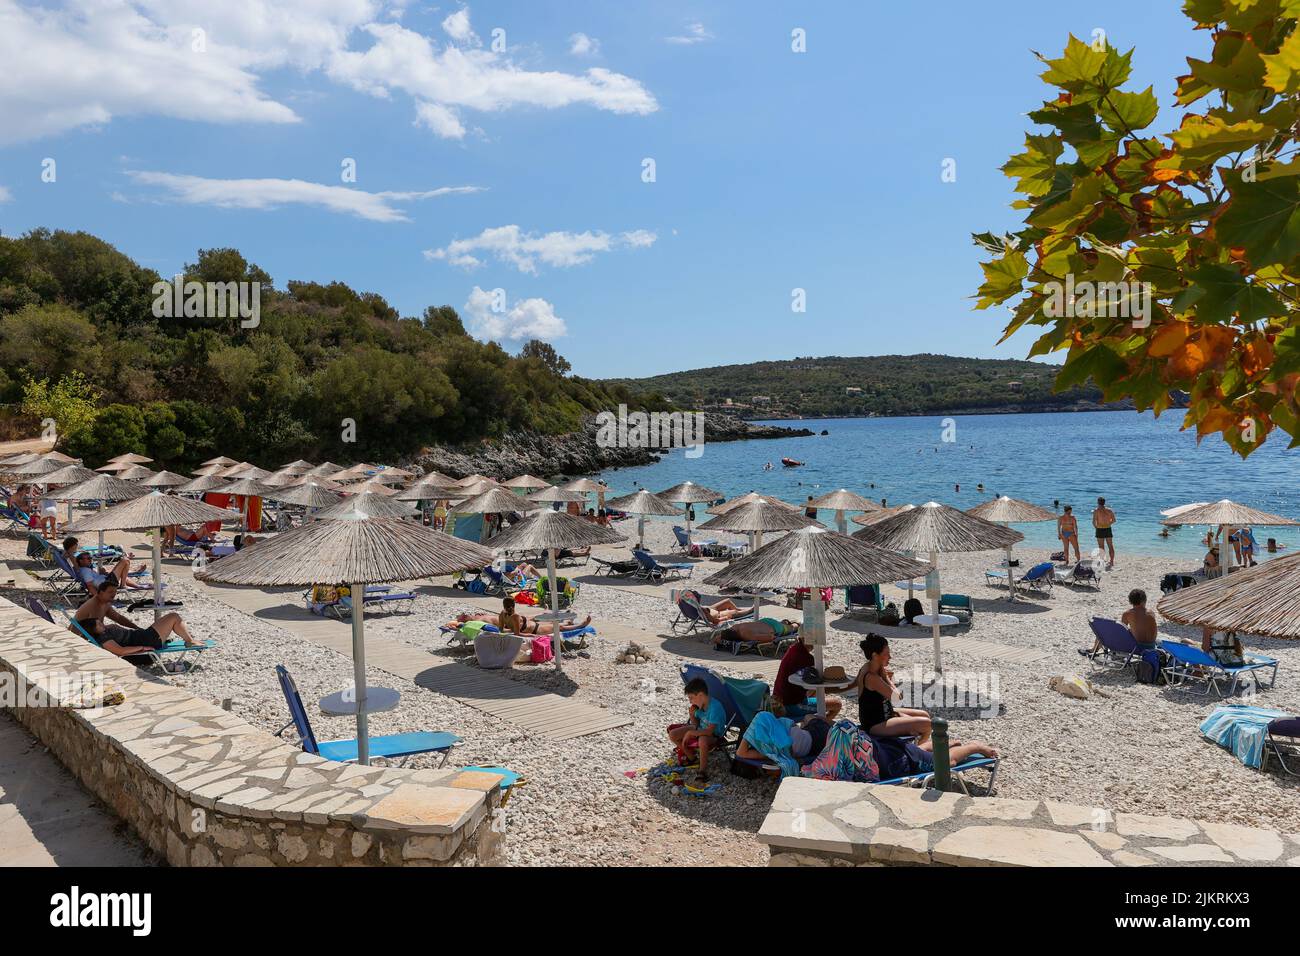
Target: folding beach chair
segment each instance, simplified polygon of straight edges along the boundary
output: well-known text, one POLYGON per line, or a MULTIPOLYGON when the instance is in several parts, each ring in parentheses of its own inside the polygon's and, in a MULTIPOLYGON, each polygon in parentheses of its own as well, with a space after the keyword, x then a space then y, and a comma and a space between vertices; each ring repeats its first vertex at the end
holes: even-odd
POLYGON ((694 569, 694 563, 678 563, 660 564, 654 557, 644 550, 633 549, 632 553, 639 566, 636 576, 658 583, 680 577, 691 577, 694 569))
MULTIPOLYGON (((355 762, 358 758, 358 739, 318 742, 313 732, 295 682, 283 665, 276 665, 276 673, 294 725, 304 751, 337 762, 355 762)), ((374 736, 368 739, 370 758, 403 758, 399 766, 404 764, 409 757, 429 753, 442 753, 441 766, 445 764, 452 749, 463 739, 448 732, 413 732, 401 734, 374 736)), ((281 734, 291 724, 287 724, 280 730, 281 734)))
POLYGON ((735 750, 745 729, 754 716, 753 712, 746 714, 738 700, 734 698, 729 688, 720 675, 708 668, 697 664, 683 664, 678 671, 684 685, 696 678, 702 678, 708 687, 709 695, 712 700, 717 700, 722 706, 726 720, 724 728, 723 751, 729 759, 736 760, 744 759, 735 756, 735 750))
POLYGON ((1268 725, 1262 764, 1262 769, 1267 770, 1271 760, 1276 760, 1286 774, 1300 777, 1300 717, 1286 717, 1272 720, 1268 725))
POLYGON ((670 624, 670 629, 675 633, 682 633, 685 637, 706 630, 710 639, 740 622, 757 620, 758 608, 752 608, 743 614, 714 626, 701 605, 699 592, 688 590, 677 594, 675 604, 679 614, 670 624))
POLYGON ((1244 675, 1270 670, 1269 687, 1275 684, 1278 660, 1260 655, 1246 656, 1242 665, 1234 666, 1223 665, 1200 648, 1177 641, 1163 640, 1158 645, 1174 659, 1164 670, 1167 683, 1173 687, 1187 687, 1194 683, 1204 684, 1203 693, 1208 694, 1211 689, 1221 698, 1235 694, 1244 675), (1220 685, 1224 680, 1229 684, 1226 695, 1220 685))
MULTIPOLYGON (((139 667, 154 668, 167 672, 186 672, 198 665, 201 654, 218 646, 214 640, 206 639, 201 645, 187 646, 183 640, 173 639, 157 649, 147 649, 139 653, 122 658, 139 667)), ((76 619, 73 612, 66 608, 59 609, 68 621, 71 628, 95 647, 103 648, 103 644, 97 639, 76 619)))
POLYGON ((698 556, 705 553, 707 549, 715 547, 719 544, 718 539, 693 540, 688 534, 685 529, 679 526, 674 526, 672 530, 676 541, 676 549, 689 556, 698 556))
POLYGON ((940 613, 949 613, 964 614, 968 622, 973 620, 974 610, 972 600, 969 595, 953 594, 941 594, 938 607, 940 613))
POLYGON ((1055 565, 1050 561, 1036 564, 1018 580, 1017 584, 1024 589, 1031 590, 1041 594, 1050 590, 1054 583, 1056 570, 1055 565))
POLYGON ((1083 559, 1075 563, 1067 572, 1054 568, 1053 573, 1053 583, 1072 585, 1088 586, 1101 590, 1101 575, 1094 564, 1090 559, 1083 559))
MULTIPOLYGON (((575 603, 579 595, 580 586, 566 577, 557 575, 555 586, 558 597, 558 608, 567 609, 575 603)), ((542 576, 537 582, 534 589, 538 608, 548 609, 552 607, 551 584, 549 576, 542 576)))
POLYGON ((846 614, 852 614, 859 610, 874 612, 878 618, 885 608, 885 603, 879 585, 871 584, 850 586, 845 588, 845 602, 846 614))
POLYGON ((2 506, 0 510, 0 520, 7 522, 2 529, 5 533, 13 531, 20 533, 26 533, 30 525, 30 515, 20 509, 10 506, 2 506))
MULTIPOLYGON (((994 788, 996 777, 1000 764, 1001 757, 972 757, 949 769, 954 781, 959 785, 966 796, 971 795, 964 775, 973 770, 985 769, 989 771, 989 778, 986 785, 986 793, 991 793, 994 788)), ((877 781, 876 785, 897 786, 911 786, 925 788, 929 786, 934 777, 934 771, 932 771, 877 781)), ((872 736, 873 745, 879 739, 872 736)))
POLYGON ((596 564, 596 569, 593 573, 594 576, 626 577, 637 572, 640 566, 635 560, 613 561, 607 561, 593 556, 590 560, 596 564))
POLYGON ((1100 645, 1097 649, 1085 655, 1094 666, 1124 670, 1137 662, 1140 649, 1136 640, 1127 627, 1120 623, 1109 619, 1094 617, 1089 625, 1100 645))

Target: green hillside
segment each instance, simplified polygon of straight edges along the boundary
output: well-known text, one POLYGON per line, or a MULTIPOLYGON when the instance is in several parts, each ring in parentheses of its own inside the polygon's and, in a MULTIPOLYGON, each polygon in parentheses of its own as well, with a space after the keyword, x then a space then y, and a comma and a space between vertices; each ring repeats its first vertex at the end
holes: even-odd
POLYGON ((997 409, 1032 411, 1066 407, 1078 402, 1100 402, 1100 391, 1090 386, 1072 388, 1058 394, 1051 390, 1056 367, 1027 361, 976 359, 932 354, 853 357, 801 358, 708 368, 638 379, 617 379, 606 382, 636 391, 659 393, 675 405, 696 408, 737 405, 746 417, 907 415, 997 409))

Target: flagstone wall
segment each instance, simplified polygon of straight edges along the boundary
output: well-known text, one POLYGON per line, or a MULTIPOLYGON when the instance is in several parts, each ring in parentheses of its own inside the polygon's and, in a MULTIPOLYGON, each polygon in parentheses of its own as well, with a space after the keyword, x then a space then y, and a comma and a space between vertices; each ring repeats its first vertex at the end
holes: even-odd
POLYGON ((493 864, 499 856, 501 835, 493 825, 500 799, 498 776, 457 770, 408 770, 340 764, 321 759, 159 679, 144 676, 131 665, 6 600, 0 598, 0 705, 19 720, 88 788, 174 866, 423 866, 493 864), (72 674, 93 689, 105 684, 124 693, 125 701, 112 707, 86 708, 72 674))
POLYGON ((1149 866, 1153 865, 1300 866, 1300 834, 1282 834, 1275 830, 1131 813, 1111 813, 1103 809, 1043 801, 968 796, 897 787, 788 778, 782 782, 758 837, 771 851, 771 865, 820 866, 942 865, 955 866, 1149 866))

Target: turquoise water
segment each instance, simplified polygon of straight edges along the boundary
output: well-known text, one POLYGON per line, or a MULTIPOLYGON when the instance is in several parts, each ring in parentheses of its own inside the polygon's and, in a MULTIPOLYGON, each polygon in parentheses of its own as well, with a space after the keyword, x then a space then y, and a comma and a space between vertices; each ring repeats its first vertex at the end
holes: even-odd
MULTIPOLYGON (((1127 552, 1200 557, 1204 529, 1185 527, 1161 539, 1160 511, 1181 504, 1227 498, 1282 516, 1300 518, 1300 451, 1286 452, 1285 441, 1271 440, 1244 462, 1215 437, 1197 446, 1193 432, 1180 432, 1180 411, 1159 418, 1132 412, 953 416, 948 442, 942 417, 810 420, 794 423, 829 436, 707 444, 696 459, 677 449, 654 465, 605 471, 601 476, 619 495, 644 487, 656 492, 688 479, 733 496, 754 490, 798 503, 840 487, 892 504, 937 501, 965 510, 1002 493, 1052 509, 1055 502, 1072 505, 1079 518, 1084 555, 1093 547, 1090 515, 1099 494, 1116 513, 1115 538, 1117 557, 1127 552), (782 468, 782 456, 807 462, 803 468, 782 468)), ((1057 546, 1054 521, 1015 526, 1032 546, 1057 546)), ((1262 552, 1267 537, 1300 547, 1300 528, 1254 529, 1262 552)), ((833 527, 834 513, 822 511, 820 519, 833 527)), ((697 521, 707 518, 697 507, 697 521)))

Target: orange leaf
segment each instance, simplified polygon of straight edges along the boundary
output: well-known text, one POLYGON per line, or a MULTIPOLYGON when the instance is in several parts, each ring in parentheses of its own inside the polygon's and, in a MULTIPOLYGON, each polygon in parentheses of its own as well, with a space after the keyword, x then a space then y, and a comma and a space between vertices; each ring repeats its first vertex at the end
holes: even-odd
POLYGON ((1188 324, 1175 321, 1161 326, 1152 339, 1148 349, 1148 356, 1155 358, 1163 358, 1168 357, 1183 346, 1188 336, 1188 324))

